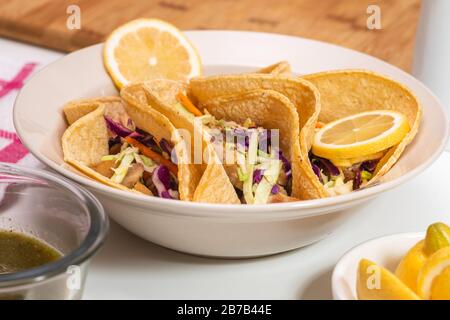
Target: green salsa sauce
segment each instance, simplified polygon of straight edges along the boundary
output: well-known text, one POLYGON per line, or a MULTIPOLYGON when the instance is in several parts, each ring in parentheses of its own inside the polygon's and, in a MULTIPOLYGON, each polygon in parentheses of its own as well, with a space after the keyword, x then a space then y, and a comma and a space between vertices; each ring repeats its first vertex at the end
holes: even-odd
POLYGON ((37 239, 22 233, 12 231, 0 230, 0 274, 12 273, 29 269, 58 260, 62 255, 58 251, 47 244, 37 239))

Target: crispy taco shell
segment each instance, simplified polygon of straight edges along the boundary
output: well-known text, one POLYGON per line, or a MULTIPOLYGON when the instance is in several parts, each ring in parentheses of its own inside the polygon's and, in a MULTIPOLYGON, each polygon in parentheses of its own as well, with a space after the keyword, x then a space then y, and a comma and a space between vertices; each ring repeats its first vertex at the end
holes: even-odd
POLYGON ((246 119, 250 119, 258 126, 268 129, 274 129, 279 130, 279 142, 280 148, 291 163, 292 167, 292 197, 299 198, 302 188, 299 183, 300 179, 300 156, 299 133, 299 122, 297 112, 295 107, 287 97, 274 90, 264 90, 261 89, 239 94, 213 98, 198 105, 202 108, 205 109, 218 120, 222 119, 228 121, 233 121, 239 124, 243 124, 246 119))
POLYGON ((114 96, 106 96, 102 97, 93 99, 86 99, 74 100, 69 102, 63 107, 63 111, 67 121, 69 125, 70 125, 83 116, 95 110, 100 106, 104 106, 107 110, 106 111, 110 110, 113 112, 118 112, 117 110, 121 107, 123 111, 122 103, 120 97, 114 96))
POLYGON ((251 73, 262 74, 271 74, 277 76, 292 76, 292 73, 290 65, 287 61, 281 61, 279 62, 260 69, 253 72, 251 73))
MULTIPOLYGON (((101 158, 109 153, 108 146, 108 130, 104 117, 107 112, 113 112, 115 107, 120 112, 126 111, 128 115, 134 122, 136 126, 149 133, 159 140, 163 138, 169 141, 173 144, 178 162, 178 180, 180 199, 189 201, 193 199, 196 183, 200 178, 191 168, 186 159, 187 152, 186 146, 176 130, 167 118, 155 110, 147 108, 143 108, 138 105, 119 104, 114 107, 108 104, 103 103, 101 98, 96 102, 92 99, 93 105, 98 104, 96 109, 79 118, 69 126, 62 136, 62 147, 65 161, 86 175, 98 181, 115 188, 129 191, 138 192, 138 191, 130 189, 120 184, 115 183, 106 177, 100 174, 91 168, 101 162, 101 158)), ((75 104, 70 107, 73 114, 81 114, 87 110, 85 104, 81 103, 78 112, 75 104)))
MULTIPOLYGON (((418 131, 422 115, 422 108, 416 97, 403 85, 386 77, 370 71, 360 70, 343 70, 324 72, 307 75, 302 77, 316 86, 320 93, 321 103, 321 111, 319 117, 319 121, 326 123, 348 116, 366 111, 377 110, 393 110, 401 113, 407 117, 410 127, 410 131, 398 145, 390 149, 379 162, 374 175, 367 185, 375 184, 396 162, 404 151, 406 146, 413 140, 418 131)), ((312 178, 315 188, 309 195, 311 199, 326 197, 327 193, 322 185, 314 174, 308 161, 304 161, 305 169, 312 178)), ((313 135, 315 126, 311 123, 303 129, 308 131, 307 135, 313 135)), ((302 149, 304 159, 309 150, 302 149)))
POLYGON ((188 131, 187 135, 180 133, 187 146, 190 146, 190 154, 191 172, 197 177, 191 183, 195 186, 195 192, 191 200, 198 202, 239 204, 240 202, 228 177, 214 150, 202 134, 202 129, 194 125, 194 118, 191 114, 180 111, 180 108, 173 108, 177 102, 176 97, 176 93, 185 91, 187 88, 185 84, 177 81, 161 79, 146 81, 145 83, 132 85, 125 87, 121 90, 121 95, 128 105, 138 105, 142 108, 146 108, 156 110, 166 116, 177 129, 183 129, 188 131), (205 155, 208 161, 197 161, 194 157, 197 145, 201 145, 201 156, 205 155), (197 136, 201 138, 195 141, 197 136))
POLYGON ((193 124, 193 116, 187 112, 181 112, 180 109, 176 109, 173 107, 177 102, 176 95, 180 92, 186 91, 187 85, 183 82, 166 79, 155 79, 144 83, 134 84, 122 88, 121 93, 120 93, 123 100, 132 105, 139 105, 145 107, 149 106, 167 117, 174 126, 178 129, 186 129, 193 134, 194 133, 193 124))
POLYGON ((320 110, 319 92, 311 83, 302 79, 298 79, 287 77, 264 74, 250 74, 246 75, 232 75, 214 76, 203 78, 195 78, 190 81, 190 94, 200 106, 210 100, 216 98, 246 93, 257 90, 270 90, 275 91, 286 97, 295 108, 298 116, 300 153, 298 156, 301 165, 298 166, 295 178, 296 189, 295 196, 299 199, 306 199, 317 198, 317 194, 324 196, 326 195, 324 188, 318 188, 315 182, 316 177, 310 168, 308 152, 311 147, 314 131, 310 131, 309 128, 314 128, 318 118, 320 110))

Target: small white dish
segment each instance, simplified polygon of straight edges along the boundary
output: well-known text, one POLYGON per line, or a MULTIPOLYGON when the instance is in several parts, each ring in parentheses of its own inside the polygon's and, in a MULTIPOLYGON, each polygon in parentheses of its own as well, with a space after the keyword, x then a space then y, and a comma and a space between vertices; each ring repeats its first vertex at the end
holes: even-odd
POLYGON ((439 101, 424 85, 410 75, 380 60, 352 50, 321 42, 295 37, 262 33, 226 31, 193 31, 185 33, 198 49, 207 74, 246 72, 284 60, 289 61, 294 72, 304 74, 327 70, 347 68, 364 68, 384 74, 408 86, 422 103, 424 111, 422 124, 419 133, 395 166, 383 178, 379 185, 342 196, 324 199, 265 205, 217 205, 170 200, 135 194, 114 189, 75 173, 63 162, 60 138, 66 126, 61 107, 70 100, 116 94, 118 93, 102 65, 101 44, 86 48, 68 55, 48 66, 28 81, 19 94, 14 107, 14 123, 21 140, 38 159, 59 173, 87 187, 99 198, 109 215, 117 222, 135 234, 160 245, 180 251, 200 255, 220 257, 253 257, 277 253, 301 247, 322 239, 351 216, 351 211, 345 210, 360 204, 407 181, 427 168, 443 151, 449 132, 447 117, 439 101))
POLYGON ((367 241, 353 248, 343 255, 336 265, 332 275, 332 292, 334 300, 357 300, 356 285, 357 272, 359 261, 364 258, 368 259, 384 267, 393 272, 402 258, 412 246, 425 237, 425 232, 417 233, 404 233, 381 237, 367 241))

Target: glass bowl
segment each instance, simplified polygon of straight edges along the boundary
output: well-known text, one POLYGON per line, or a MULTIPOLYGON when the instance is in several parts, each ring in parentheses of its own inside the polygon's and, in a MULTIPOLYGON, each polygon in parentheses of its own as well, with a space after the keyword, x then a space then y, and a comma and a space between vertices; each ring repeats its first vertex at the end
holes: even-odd
POLYGON ((104 242, 109 226, 108 219, 101 204, 93 195, 66 179, 46 171, 30 169, 12 165, 0 163, 0 229, 20 232, 43 241, 59 251, 63 255, 59 260, 34 268, 14 273, 0 274, 0 299, 81 299, 89 262, 92 257, 104 242))

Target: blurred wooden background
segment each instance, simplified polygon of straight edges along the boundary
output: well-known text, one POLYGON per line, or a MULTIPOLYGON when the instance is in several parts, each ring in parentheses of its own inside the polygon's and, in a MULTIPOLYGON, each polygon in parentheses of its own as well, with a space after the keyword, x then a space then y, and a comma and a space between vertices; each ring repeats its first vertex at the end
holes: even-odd
POLYGON ((102 41, 108 33, 118 26, 132 19, 140 17, 155 17, 169 21, 182 29, 229 29, 262 31, 294 35, 326 41, 368 53, 387 61, 405 70, 409 70, 412 60, 415 33, 420 5, 420 0, 259 0, 67 0, 0 0, 0 35, 64 51, 72 51, 102 41), (366 26, 367 16, 367 6, 380 5, 382 30, 368 30, 366 26), (81 10, 81 30, 69 30, 66 26, 68 15, 66 11, 69 5, 78 5, 81 10))

